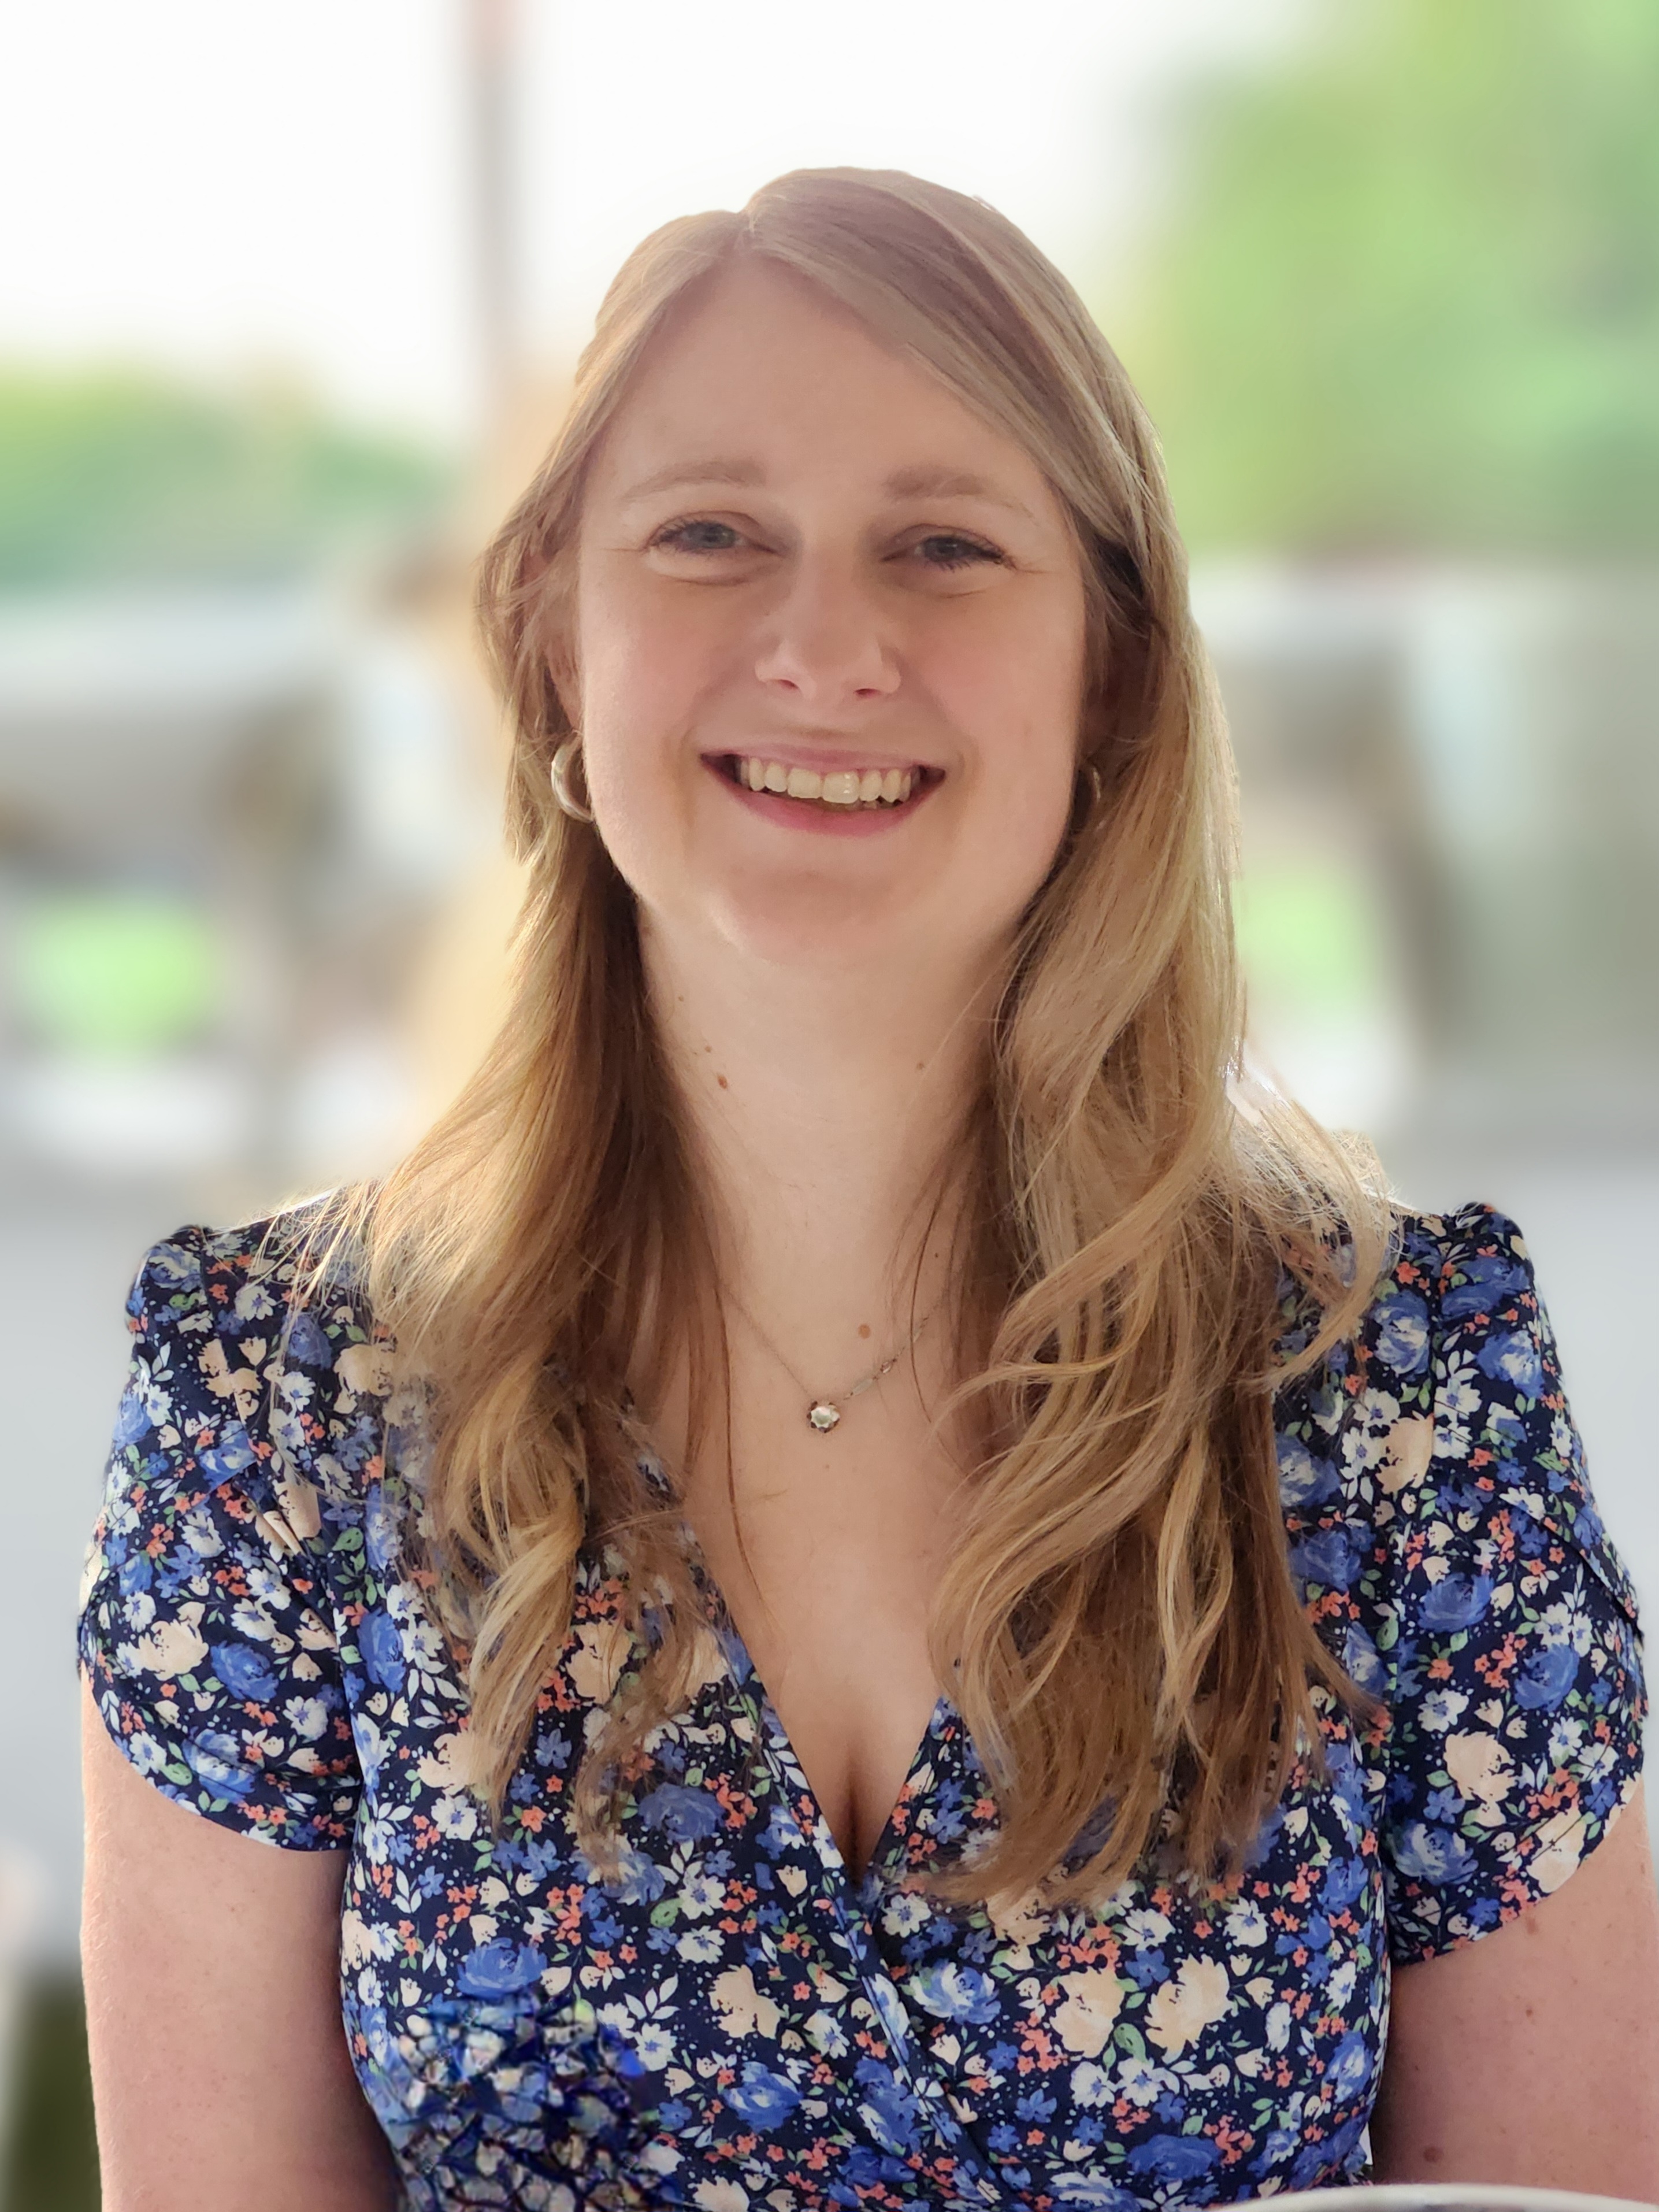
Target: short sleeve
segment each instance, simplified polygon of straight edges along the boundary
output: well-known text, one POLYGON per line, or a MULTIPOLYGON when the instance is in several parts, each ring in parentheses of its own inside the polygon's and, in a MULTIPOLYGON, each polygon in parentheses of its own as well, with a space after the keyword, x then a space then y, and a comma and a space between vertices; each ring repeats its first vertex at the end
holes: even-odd
POLYGON ((348 1841, 360 1784, 312 1492, 273 1441, 284 1412, 268 1404, 282 1315, 237 1240, 185 1229, 148 1254, 128 1303, 134 1343, 127 1387, 118 1413, 103 1504, 88 1557, 79 1629, 81 1662, 109 1735, 136 1768, 175 1801, 224 1826, 289 1848, 336 1848, 348 1841))
POLYGON ((1513 1224, 1479 1206, 1408 1234, 1380 1314, 1372 1378, 1399 1411, 1377 1462, 1380 1495, 1388 1501, 1389 1601, 1374 1628, 1385 1669, 1387 1793, 1381 1830, 1393 1956, 1403 1963, 1439 1954, 1496 1926, 1560 1886, 1604 1835, 1640 1778, 1645 1698, 1635 1594, 1596 1511, 1527 1249, 1513 1224))

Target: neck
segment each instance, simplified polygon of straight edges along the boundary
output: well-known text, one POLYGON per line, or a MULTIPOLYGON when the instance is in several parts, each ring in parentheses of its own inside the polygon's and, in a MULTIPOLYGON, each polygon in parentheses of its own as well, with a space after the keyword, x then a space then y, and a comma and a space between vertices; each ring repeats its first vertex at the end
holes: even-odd
POLYGON ((943 1291, 956 1208, 947 1164, 982 1071, 986 1018, 995 1002, 996 976, 959 968, 817 969, 809 974, 757 961, 730 948, 687 950, 642 922, 642 946, 654 1018, 692 1125, 693 1151, 708 1181, 724 1286, 824 1389, 840 1385, 888 1355, 893 1338, 943 1291))

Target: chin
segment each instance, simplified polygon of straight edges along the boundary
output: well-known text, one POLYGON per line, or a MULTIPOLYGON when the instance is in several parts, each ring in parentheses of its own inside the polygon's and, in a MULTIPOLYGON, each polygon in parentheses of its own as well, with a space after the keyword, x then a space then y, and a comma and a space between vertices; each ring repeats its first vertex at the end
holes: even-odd
POLYGON ((930 934, 929 902, 918 897, 914 886, 856 884, 807 871, 751 878, 720 888, 709 901, 718 935, 750 957, 770 963, 802 969, 840 968, 913 956, 930 934))

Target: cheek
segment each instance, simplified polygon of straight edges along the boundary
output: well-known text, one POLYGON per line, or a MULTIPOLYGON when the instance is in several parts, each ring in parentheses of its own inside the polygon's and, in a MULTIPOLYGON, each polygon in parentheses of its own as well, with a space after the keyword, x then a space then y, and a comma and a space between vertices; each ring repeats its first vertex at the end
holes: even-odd
POLYGON ((579 598, 576 633, 579 685, 579 721, 593 772, 603 781, 610 766, 623 767, 681 744, 700 702, 718 682, 730 654, 720 626, 682 594, 657 594, 650 587, 621 589, 602 578, 579 598))
POLYGON ((608 588, 602 581, 579 601, 575 635, 579 681, 576 688, 576 721, 582 733, 586 781, 602 837, 615 865, 638 896, 650 905, 672 905, 693 847, 697 797, 706 772, 698 760, 694 739, 704 704, 719 688, 730 654, 703 611, 678 603, 661 604, 649 590, 608 588))
POLYGON ((1063 601, 1042 615, 976 629, 966 649, 940 658, 935 682, 950 717, 971 738, 978 785, 1004 836, 1041 874, 1066 828, 1075 790, 1085 653, 1082 609, 1063 601))

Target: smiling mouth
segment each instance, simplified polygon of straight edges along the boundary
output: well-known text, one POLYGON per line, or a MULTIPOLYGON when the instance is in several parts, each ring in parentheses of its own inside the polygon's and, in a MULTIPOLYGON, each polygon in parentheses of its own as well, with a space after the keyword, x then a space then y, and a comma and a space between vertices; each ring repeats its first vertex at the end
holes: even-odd
POLYGON ((747 790, 784 797, 827 811, 843 813, 897 808, 910 799, 917 790, 942 780, 942 771, 922 766, 818 770, 769 760, 765 756, 719 756, 715 763, 727 780, 747 790))

